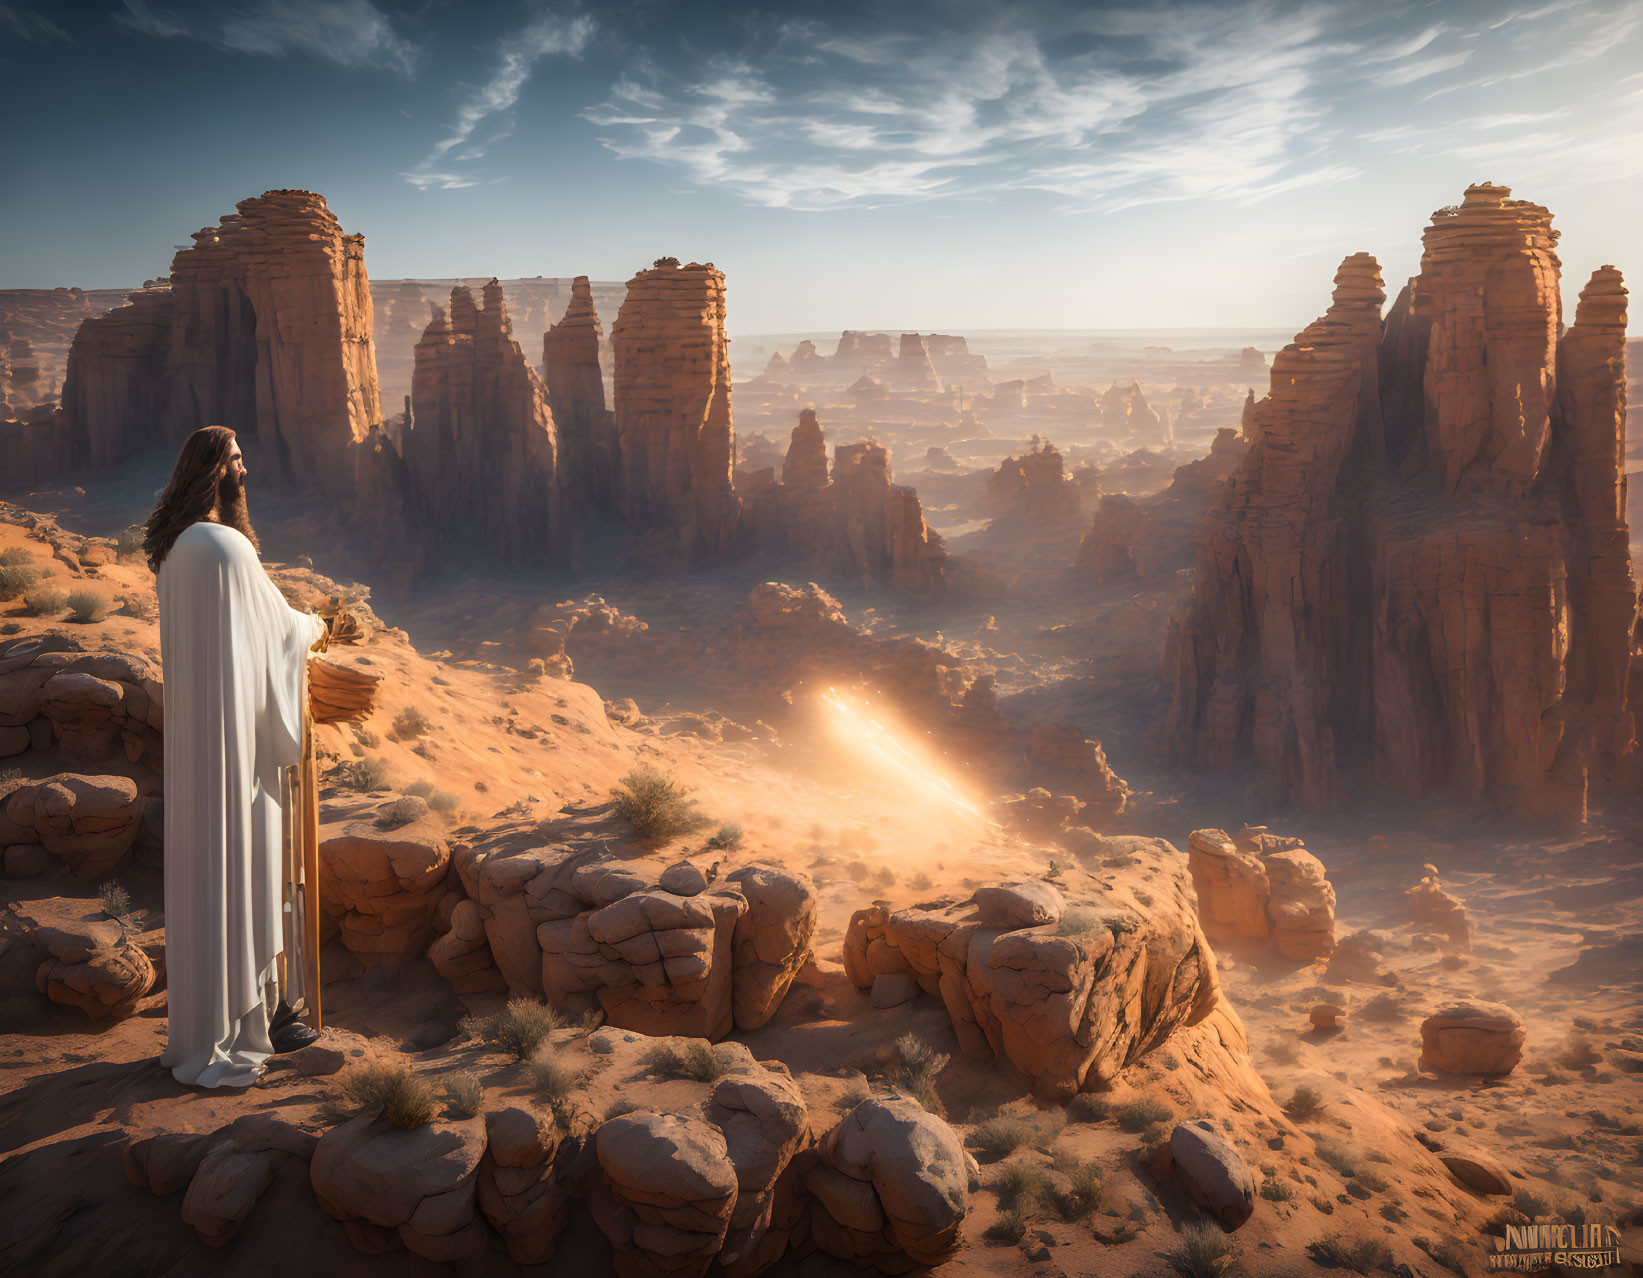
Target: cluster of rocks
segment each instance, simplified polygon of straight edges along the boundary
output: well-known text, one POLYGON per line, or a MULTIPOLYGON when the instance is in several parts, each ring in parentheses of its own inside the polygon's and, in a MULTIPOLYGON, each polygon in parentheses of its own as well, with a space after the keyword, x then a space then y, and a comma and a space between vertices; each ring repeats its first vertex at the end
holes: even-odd
POLYGON ((60 1005, 79 1007, 93 1021, 121 1019, 133 1014, 139 1001, 164 982, 164 939, 145 945, 129 932, 123 920, 106 917, 96 903, 57 897, 15 903, 0 930, 0 998, 41 995, 60 1005))
POLYGON ((1284 957, 1307 960, 1328 957, 1335 948, 1334 924, 1335 893, 1322 864, 1297 839, 1269 834, 1264 827, 1248 827, 1231 836, 1217 828, 1194 831, 1189 838, 1189 866, 1203 929, 1212 940, 1247 939, 1269 944, 1284 957))
POLYGON ((1077 520, 1080 512, 1079 490, 1067 475, 1062 454, 1049 441, 1035 439, 1030 449, 1018 457, 1006 457, 988 478, 987 503, 996 511, 995 519, 1010 527, 1060 527, 1077 520))
POLYGON ((920 393, 934 393, 956 380, 983 380, 988 372, 985 357, 969 352, 965 337, 945 334, 902 333, 894 340, 889 333, 844 330, 832 356, 821 356, 812 340, 802 340, 789 357, 775 351, 763 370, 762 379, 777 384, 835 387, 870 382, 883 389, 920 393))
POLYGON ((910 974, 924 992, 941 998, 965 1055, 1015 1066, 1042 1097, 1062 1098, 1107 1084, 1126 1066, 1161 1045, 1178 1028, 1205 1018, 1220 998, 1214 958, 1200 927, 1183 858, 1158 838, 1106 837, 1103 869, 1062 868, 1053 880, 1031 880, 978 889, 968 900, 937 902, 895 911, 880 904, 854 912, 845 936, 843 960, 847 976, 860 989, 910 974))
POLYGON ((1375 259, 1359 253, 1342 262, 1331 309, 1275 357, 1269 393, 1250 414, 1250 450, 1203 526, 1193 601, 1173 626, 1166 660, 1175 690, 1161 739, 1182 764, 1220 766, 1254 755, 1266 797, 1321 809, 1335 802, 1344 747, 1369 743, 1377 779, 1410 796, 1441 790, 1493 800, 1512 813, 1584 820, 1588 781, 1625 751, 1633 732, 1625 691, 1637 597, 1629 563, 1623 470, 1625 289, 1612 266, 1597 270, 1583 290, 1573 324, 1561 331, 1556 235, 1547 210, 1487 184, 1469 187, 1462 205, 1437 212, 1425 234, 1421 268, 1382 322, 1383 292, 1375 259))
POLYGON ((772 466, 751 472, 742 490, 744 542, 751 548, 774 548, 783 552, 796 569, 825 578, 840 578, 866 587, 887 583, 913 596, 930 597, 941 587, 947 556, 941 537, 928 526, 916 491, 892 483, 889 450, 871 440, 835 446, 830 476, 824 434, 813 410, 804 408, 793 431, 779 481, 772 466))
MULTIPOLYGON (((123 1153, 128 1178, 160 1197, 186 1187, 182 1216, 206 1244, 220 1247, 240 1230, 285 1157, 302 1164, 320 1208, 341 1221, 354 1248, 369 1255, 404 1250, 429 1261, 451 1263, 483 1257, 493 1230, 518 1264, 545 1264, 554 1258, 571 1213, 584 1206, 610 1243, 615 1272, 623 1278, 696 1278, 716 1263, 734 1278, 751 1278, 782 1260, 820 1252, 889 1274, 943 1263, 959 1250, 975 1168, 950 1126, 907 1099, 864 1100, 826 1131, 817 1128, 799 1087, 779 1062, 757 1062, 743 1046, 717 1048, 723 1075, 692 1103, 663 1112, 643 1108, 593 1122, 583 1115, 551 1116, 517 1105, 403 1129, 368 1111, 317 1135, 267 1115, 250 1115, 209 1133, 160 1133, 131 1140, 123 1153)), ((594 1053, 635 1056, 633 1037, 601 1029, 590 1042, 594 1053)))
MULTIPOLYGON (((504 987, 514 994, 544 997, 560 1008, 599 1007, 610 1025, 651 1034, 676 1034, 718 1040, 736 1028, 755 1029, 770 1019, 809 954, 818 901, 815 888, 804 874, 762 864, 747 865, 711 885, 704 871, 686 860, 664 868, 650 861, 622 862, 594 849, 567 846, 518 848, 504 841, 464 845, 453 854, 460 895, 452 898, 447 928, 428 952, 437 969, 461 991, 504 987)), ((434 918, 447 913, 444 904, 434 903, 434 918)))
POLYGON ((157 670, 142 657, 120 651, 86 651, 78 641, 55 633, 0 640, 0 758, 19 755, 31 750, 74 764, 105 763, 118 757, 159 772, 163 761, 163 695, 157 670))

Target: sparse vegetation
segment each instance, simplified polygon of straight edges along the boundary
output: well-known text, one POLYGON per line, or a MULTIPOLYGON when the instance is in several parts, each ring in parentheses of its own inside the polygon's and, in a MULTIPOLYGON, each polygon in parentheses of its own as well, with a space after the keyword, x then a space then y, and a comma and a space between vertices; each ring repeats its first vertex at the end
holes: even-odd
POLYGON ((1363 1276, 1392 1268, 1393 1256, 1384 1242, 1373 1238, 1347 1239, 1324 1239, 1309 1245, 1308 1250, 1315 1262, 1325 1268, 1341 1268, 1363 1276))
POLYGON ((423 736, 433 730, 433 722, 416 707, 408 706, 401 710, 395 717, 392 725, 395 736, 402 741, 423 736))
POLYGON ((436 812, 445 813, 453 812, 457 809, 459 802, 458 796, 451 792, 436 790, 426 798, 430 809, 436 812))
POLYGON ((1532 1222, 1551 1214, 1551 1205, 1548 1199, 1540 1193, 1527 1187, 1518 1187, 1515 1192, 1511 1201, 1511 1207, 1532 1222))
POLYGON ((420 797, 427 800, 434 792, 434 786, 432 782, 425 779, 418 779, 403 788, 403 793, 408 796, 420 797))
POLYGON ((1069 1122, 1082 1123, 1092 1123, 1106 1120, 1110 1115, 1109 1105, 1105 1099, 1088 1093, 1080 1093, 1069 1101, 1064 1111, 1069 1122))
POLYGON ((725 1075, 726 1067, 706 1039, 685 1040, 682 1047, 675 1041, 662 1042, 645 1057, 644 1064, 652 1072, 669 1078, 684 1079, 705 1083, 712 1082, 725 1075))
POLYGON ((491 1041, 511 1052, 521 1061, 529 1059, 548 1038, 552 1031, 562 1026, 563 1020, 557 1011, 546 1004, 525 998, 516 998, 509 1001, 505 1009, 488 1028, 488 1036, 491 1041))
POLYGON ((64 611, 68 606, 66 593, 60 590, 47 588, 28 591, 24 597, 24 604, 29 614, 38 617, 52 617, 64 611))
POLYGON ((381 811, 375 822, 378 827, 384 829, 395 829, 415 821, 425 813, 428 805, 426 801, 414 796, 404 796, 394 801, 381 811))
POLYGON ((557 1054, 552 1048, 547 1048, 530 1060, 530 1072, 532 1088, 537 1097, 547 1102, 556 1114, 560 1113, 580 1079, 580 1075, 559 1060, 557 1054))
POLYGON ((21 770, 16 768, 0 769, 0 798, 4 797, 25 783, 21 770))
POLYGON ((626 773, 611 791, 619 815, 627 820, 640 837, 653 842, 665 841, 698 830, 708 823, 707 818, 696 810, 696 800, 689 798, 690 790, 676 782, 672 777, 645 764, 626 773))
POLYGON ((458 1118, 471 1118, 477 1115, 483 1107, 484 1099, 483 1087, 478 1076, 470 1071, 463 1071, 446 1079, 443 1090, 448 1114, 458 1118))
POLYGON ((1267 1200, 1277 1202, 1292 1202, 1296 1196, 1294 1188, 1287 1182, 1272 1175, 1262 1180, 1259 1191, 1261 1197, 1267 1200))
POLYGON ((1304 1084, 1296 1087, 1290 1099, 1284 1106, 1285 1113, 1295 1122, 1305 1122, 1318 1116, 1325 1107, 1323 1097, 1313 1088, 1304 1084))
POLYGON ((108 596, 95 590, 81 589, 67 594, 66 605, 70 612, 70 620, 80 623, 95 623, 106 619, 112 608, 112 603, 108 596))
POLYGON ((853 1109, 871 1097, 871 1089, 865 1076, 858 1071, 847 1077, 845 1086, 839 1097, 839 1104, 848 1109, 853 1109))
POLYGON ((386 762, 378 757, 369 757, 346 764, 345 778, 348 784, 357 791, 368 792, 384 789, 388 787, 388 770, 386 762))
POLYGON ((1141 1132, 1150 1127, 1170 1120, 1175 1116, 1170 1107, 1155 1099, 1144 1097, 1120 1104, 1112 1112, 1120 1127, 1127 1132, 1141 1132))
POLYGON ((1457 1274, 1466 1274, 1467 1255, 1451 1241, 1445 1240, 1435 1243, 1422 1237, 1416 1237, 1412 1241, 1435 1262, 1457 1274))
POLYGON ((40 571, 25 560, 20 562, 0 563, 0 601, 7 601, 15 599, 34 587, 40 579, 40 571))
POLYGON ((1028 1219, 1021 1211, 1012 1208, 1001 1213, 997 1219, 984 1230, 983 1237, 989 1241, 1013 1245, 1020 1242, 1025 1235, 1028 1225, 1028 1219))
POLYGON ((935 1083, 936 1077, 948 1064, 950 1057, 937 1051, 916 1034, 907 1033, 896 1040, 895 1047, 899 1063, 891 1079, 892 1084, 910 1096, 929 1112, 939 1117, 945 1117, 946 1111, 937 1091, 935 1083))
POLYGON ((1388 1182, 1380 1173, 1369 1167, 1360 1166, 1354 1175, 1356 1183, 1371 1192, 1382 1192, 1387 1188, 1388 1182))
POLYGON ((115 540, 115 553, 118 560, 123 560, 137 556, 142 552, 142 537, 140 527, 133 527, 122 531, 115 540))
POLYGON ((1000 1116, 985 1121, 975 1126, 969 1134, 970 1141, 977 1150, 991 1157, 1003 1158, 1032 1141, 1037 1133, 1035 1127, 1024 1119, 1007 1116, 1000 1116))
POLYGON ((1106 929, 1106 924, 1097 912, 1086 909, 1073 909, 1065 912, 1055 927, 1055 935, 1072 939, 1086 939, 1106 929))
POLYGON ((634 1102, 625 1098, 619 1098, 612 1101, 605 1111, 604 1117, 607 1121, 630 1113, 636 1112, 641 1108, 634 1102))
POLYGON ((32 557, 27 550, 21 547, 11 547, 0 551, 0 567, 26 566, 31 564, 32 557))
POLYGON ((393 1064, 371 1064, 360 1067, 343 1080, 343 1090, 359 1114, 385 1115, 395 1126, 409 1129, 424 1125, 434 1117, 435 1099, 432 1089, 406 1066, 393 1064))
POLYGON ((995 1187, 1001 1208, 1009 1209, 1018 1206, 1024 1196, 1040 1201, 1047 1201, 1052 1197, 1054 1190, 1053 1182, 1043 1169, 1032 1163, 1014 1162, 1003 1167, 995 1187))
POLYGON ((1063 1218, 1070 1221, 1083 1219, 1094 1213, 1100 1203, 1104 1180, 1100 1170, 1093 1162, 1077 1166, 1068 1172, 1069 1188, 1055 1195, 1056 1206, 1063 1218))
POLYGON ((1315 1140, 1315 1146, 1319 1157, 1329 1166, 1342 1176, 1350 1178, 1356 1176, 1360 1167, 1358 1153, 1335 1141, 1320 1137, 1315 1140))
POLYGON ((1170 1270, 1184 1278, 1232 1278, 1242 1272, 1237 1246, 1217 1225, 1206 1223, 1191 1225, 1182 1231, 1180 1243, 1161 1255, 1170 1270))
POLYGON ((744 839, 744 830, 740 824, 727 823, 720 826, 718 830, 708 841, 708 847, 726 851, 734 851, 740 847, 744 839))
POLYGON ((132 903, 129 893, 121 884, 114 880, 106 880, 99 885, 99 901, 105 913, 112 919, 120 919, 129 913, 132 907, 132 903))

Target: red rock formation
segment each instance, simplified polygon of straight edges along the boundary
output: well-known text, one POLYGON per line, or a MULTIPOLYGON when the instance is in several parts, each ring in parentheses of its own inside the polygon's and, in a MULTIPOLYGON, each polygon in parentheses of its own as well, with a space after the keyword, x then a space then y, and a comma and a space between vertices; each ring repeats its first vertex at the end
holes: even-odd
POLYGON ((63 401, 69 444, 77 464, 110 465, 138 446, 177 442, 199 426, 220 422, 236 429, 273 474, 340 498, 349 485, 348 447, 381 419, 372 336, 372 306, 363 261, 363 236, 345 236, 320 196, 305 191, 272 191, 237 204, 237 212, 193 236, 194 245, 174 257, 169 290, 144 290, 129 304, 83 324, 70 351, 63 401))
POLYGON ((1007 457, 988 479, 987 500, 999 518, 1012 523, 1029 523, 1040 526, 1061 524, 1078 518, 1080 494, 1066 473, 1063 456, 1053 443, 1035 438, 1030 449, 1018 457, 1007 457))
POLYGON ((940 391, 942 386, 921 336, 916 333, 903 333, 900 338, 898 357, 890 373, 896 384, 903 389, 940 391))
POLYGON ((1624 291, 1612 267, 1594 274, 1574 323, 1560 343, 1556 237, 1547 211, 1489 185, 1469 188, 1464 205, 1438 212, 1426 234, 1422 269, 1382 325, 1379 273, 1367 254, 1346 259, 1337 278, 1334 306, 1275 358, 1270 394, 1250 411, 1251 450, 1202 530, 1194 599, 1170 635, 1175 698, 1161 735, 1165 751, 1184 763, 1220 765, 1253 752, 1269 798, 1327 807, 1337 795, 1337 748, 1356 741, 1372 745, 1377 778, 1411 796, 1442 789, 1493 800, 1513 813, 1583 819, 1589 776, 1629 748, 1633 732, 1625 691, 1635 599, 1624 509, 1624 291))
POLYGON ((1138 435, 1148 438, 1158 437, 1163 427, 1157 413, 1148 404, 1137 381, 1131 380, 1126 386, 1116 381, 1101 397, 1100 404, 1103 428, 1117 435, 1138 435))
POLYGON ((793 432, 779 486, 771 476, 767 489, 749 496, 754 509, 773 508, 774 518, 758 514, 749 522, 749 535, 770 537, 760 530, 773 526, 784 551, 806 571, 854 580, 865 587, 885 583, 916 596, 930 596, 940 588, 947 554, 939 536, 926 525, 916 491, 891 483, 889 450, 871 440, 836 447, 829 480, 824 434, 812 409, 804 409, 793 432))
POLYGON ((544 386, 514 339, 500 286, 494 279, 484 289, 483 308, 477 308, 467 287, 452 290, 450 318, 437 309, 418 344, 412 386, 414 421, 403 442, 412 526, 424 535, 457 544, 477 541, 514 562, 541 563, 552 553, 557 509, 557 435, 544 386))
POLYGON ((672 535, 685 558, 728 550, 735 537, 738 505, 732 484, 733 432, 730 398, 730 371, 726 341, 724 275, 709 264, 683 266, 662 259, 664 264, 634 275, 612 332, 615 355, 615 421, 619 452, 618 499, 623 516, 635 526, 660 529, 672 535))
POLYGON ((543 335, 543 366, 549 401, 559 438, 561 484, 570 500, 590 502, 595 508, 607 508, 614 499, 618 458, 613 414, 606 407, 599 355, 603 329, 596 311, 588 276, 578 276, 573 280, 571 299, 561 319, 543 335))

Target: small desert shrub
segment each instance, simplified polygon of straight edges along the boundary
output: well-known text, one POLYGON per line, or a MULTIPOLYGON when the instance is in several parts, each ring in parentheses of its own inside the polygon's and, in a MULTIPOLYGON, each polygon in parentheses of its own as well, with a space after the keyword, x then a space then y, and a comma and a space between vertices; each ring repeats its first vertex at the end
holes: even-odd
POLYGON ((25 783, 21 770, 16 768, 0 769, 0 798, 4 797, 25 783))
POLYGON ((938 1052, 916 1034, 907 1033, 896 1040, 895 1047, 899 1062, 891 1081, 895 1086, 904 1091, 929 1112, 939 1117, 945 1117, 946 1111, 935 1086, 935 1079, 949 1062, 949 1055, 938 1052))
POLYGON ((1102 1172, 1092 1163, 1080 1165, 1068 1173, 1070 1185, 1067 1191, 1055 1195, 1056 1206, 1063 1218, 1070 1221, 1082 1219, 1092 1214, 1099 1206, 1103 1185, 1102 1172))
POLYGON ((1276 1177, 1266 1177, 1262 1182, 1259 1190, 1261 1197, 1270 1201, 1281 1202, 1289 1202, 1295 1198, 1295 1190, 1289 1183, 1276 1177))
POLYGON ((1358 1173, 1360 1162, 1356 1152, 1337 1142, 1323 1138, 1314 1141, 1319 1158, 1344 1177, 1354 1177, 1358 1173))
POLYGON ((1092 1123, 1102 1121, 1109 1117, 1110 1112, 1108 1104, 1105 1099, 1088 1093, 1079 1093, 1068 1102, 1065 1111, 1068 1121, 1076 1123, 1092 1123))
POLYGON ((908 882, 910 887, 914 890, 920 892, 929 890, 933 885, 930 876, 926 873, 921 871, 910 878, 908 882))
POLYGON ((744 830, 740 824, 728 823, 720 826, 719 830, 708 840, 708 846, 717 850, 734 851, 740 847, 744 839, 744 830))
POLYGON ((505 1009, 490 1026, 488 1035, 491 1041, 511 1052, 521 1061, 529 1059, 554 1030, 561 1026, 563 1020, 554 1008, 527 998, 516 998, 509 1001, 505 1009))
POLYGON ((1007 1156, 1033 1140, 1037 1133, 1032 1124, 1020 1118, 1001 1116, 983 1122, 970 1131, 970 1142, 983 1154, 999 1158, 1007 1156))
POLYGON ((118 536, 115 543, 115 550, 117 559, 124 560, 138 555, 142 550, 142 538, 137 528, 130 528, 121 532, 118 536))
POLYGON ((131 899, 127 890, 115 880, 108 880, 99 885, 99 900, 105 913, 111 918, 118 919, 129 913, 132 907, 131 899))
POLYGON ((1241 1272, 1238 1248, 1217 1225, 1202 1223, 1184 1228, 1179 1243, 1162 1257, 1171 1270, 1184 1278, 1228 1278, 1241 1272))
POLYGON ((437 790, 427 797, 428 806, 435 812, 446 813, 454 811, 458 807, 459 799, 454 793, 437 790))
POLYGON ((1122 1129, 1129 1132, 1140 1132, 1154 1125, 1169 1121, 1174 1115, 1170 1107, 1152 1098, 1139 1098, 1117 1106, 1112 1113, 1122 1129))
POLYGON ((434 725, 420 710, 413 706, 409 706, 398 712, 393 721, 393 731, 399 739, 404 740, 421 736, 431 731, 434 725))
POLYGON ((112 603, 106 595, 94 590, 77 590, 68 594, 66 604, 70 611, 70 620, 82 623, 93 623, 105 620, 112 608, 112 603))
POLYGON ((623 1098, 619 1098, 612 1101, 605 1111, 604 1116, 607 1121, 627 1114, 639 1111, 640 1107, 633 1101, 623 1098))
POLYGON ((611 791, 618 814, 628 821, 642 838, 658 842, 674 838, 701 828, 708 820, 696 810, 696 801, 688 797, 691 791, 670 777, 645 764, 626 773, 611 791))
POLYGON ((458 1118, 472 1118, 480 1112, 484 1102, 483 1088, 479 1077, 471 1071, 464 1071, 447 1079, 444 1085, 444 1094, 448 1112, 458 1118))
POLYGON ((32 557, 27 550, 21 547, 11 547, 0 551, 0 567, 28 566, 32 561, 32 557))
POLYGON ((1322 1096, 1313 1088, 1304 1084, 1296 1087, 1291 1098, 1284 1106, 1285 1113, 1295 1122, 1304 1122, 1316 1117, 1321 1113, 1325 1106, 1322 1096))
POLYGON ((1435 1243, 1421 1237, 1416 1237, 1412 1241, 1434 1261, 1455 1273, 1464 1275, 1467 1271, 1468 1256, 1452 1242, 1446 1240, 1435 1243))
POLYGON ((403 793, 408 796, 420 797, 428 800, 434 792, 434 786, 432 782, 425 779, 419 779, 403 788, 403 793))
POLYGON ((381 829, 395 829, 415 821, 427 811, 426 801, 413 796, 406 796, 396 800, 381 812, 374 823, 381 829))
POLYGON ((8 601, 16 598, 34 587, 40 579, 40 572, 30 564, 24 562, 0 565, 0 601, 8 601))
POLYGON ((858 1071, 847 1077, 844 1089, 839 1096, 839 1104, 848 1109, 853 1109, 871 1097, 871 1090, 865 1076, 858 1071))
POLYGON ((24 597, 25 606, 30 615, 39 616, 55 616, 67 609, 67 594, 60 590, 47 588, 28 591, 24 597))
POLYGON ((434 1118, 435 1098, 430 1086, 404 1065, 374 1064, 361 1067, 343 1081, 344 1092, 360 1114, 385 1115, 393 1125, 408 1129, 426 1124, 434 1118))
POLYGON ((1388 1182, 1380 1173, 1369 1167, 1359 1167, 1355 1174, 1357 1184, 1372 1192, 1380 1192, 1386 1190, 1388 1182))
POLYGON ((530 1072, 533 1091, 540 1098, 548 1102, 556 1114, 566 1102, 579 1081, 580 1076, 561 1062, 550 1048, 530 1060, 530 1072))
POLYGON ((1033 1164, 1016 1162, 1004 1167, 995 1186, 1001 1208, 1017 1207, 1024 1196, 1047 1202, 1054 1190, 1053 1182, 1041 1168, 1033 1164))
POLYGON ((1391 1267, 1393 1259, 1391 1252, 1384 1242, 1373 1238, 1350 1239, 1326 1239, 1310 1244, 1308 1249, 1317 1263, 1326 1268, 1340 1268, 1365 1276, 1391 1267))
POLYGON ((384 760, 373 756, 353 762, 347 766, 346 777, 347 783, 354 789, 361 792, 368 792, 386 788, 388 784, 388 769, 384 760))
POLYGON ((1527 1187, 1518 1187, 1511 1201, 1511 1207, 1526 1217, 1532 1222, 1551 1214, 1551 1205, 1548 1199, 1538 1192, 1527 1187))
POLYGON ((704 1083, 713 1082, 725 1074, 726 1068, 707 1040, 696 1039, 686 1041, 682 1048, 672 1042, 660 1044, 646 1056, 644 1063, 649 1070, 669 1078, 686 1079, 704 1083))
POLYGON ((1004 1212, 991 1224, 985 1230, 983 1236, 989 1241, 1010 1244, 1018 1244, 1025 1235, 1028 1225, 1028 1218, 1020 1211, 1013 1208, 1004 1212))
POLYGON ((1106 925, 1101 916, 1091 909, 1075 909, 1065 912, 1055 927, 1055 935, 1075 939, 1085 939, 1105 930, 1106 925))

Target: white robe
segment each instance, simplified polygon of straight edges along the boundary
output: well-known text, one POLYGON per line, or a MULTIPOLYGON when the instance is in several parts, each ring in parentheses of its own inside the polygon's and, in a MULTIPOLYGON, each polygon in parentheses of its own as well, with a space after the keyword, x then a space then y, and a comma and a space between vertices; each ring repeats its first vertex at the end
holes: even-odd
POLYGON ((254 547, 242 533, 223 525, 199 521, 183 531, 162 563, 157 579, 164 678, 165 915, 168 998, 168 1045, 160 1060, 181 1083, 207 1087, 250 1085, 274 1050, 268 1034, 272 1006, 277 1000, 277 956, 283 948, 280 768, 300 761, 307 651, 325 627, 320 617, 291 608, 265 573, 254 547))

